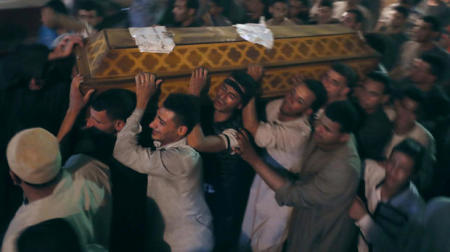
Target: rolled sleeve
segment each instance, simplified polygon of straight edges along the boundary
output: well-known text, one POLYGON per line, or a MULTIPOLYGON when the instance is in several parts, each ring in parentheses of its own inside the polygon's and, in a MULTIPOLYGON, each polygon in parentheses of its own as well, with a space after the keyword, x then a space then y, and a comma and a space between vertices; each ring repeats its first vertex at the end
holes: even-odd
POLYGON ((288 150, 300 148, 307 140, 310 134, 310 129, 307 127, 301 128, 288 126, 282 124, 261 122, 259 125, 255 135, 255 142, 259 147, 266 148, 274 148, 282 150, 288 150))

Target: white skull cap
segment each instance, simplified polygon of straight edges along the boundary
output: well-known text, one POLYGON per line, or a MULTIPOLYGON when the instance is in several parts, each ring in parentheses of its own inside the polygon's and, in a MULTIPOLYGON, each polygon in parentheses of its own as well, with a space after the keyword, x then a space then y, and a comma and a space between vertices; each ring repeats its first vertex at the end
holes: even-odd
POLYGON ((44 184, 54 179, 61 169, 61 156, 59 148, 59 142, 55 136, 43 128, 32 128, 30 129, 22 130, 11 139, 7 147, 7 158, 10 169, 13 172, 21 179, 26 182, 33 184, 44 184))

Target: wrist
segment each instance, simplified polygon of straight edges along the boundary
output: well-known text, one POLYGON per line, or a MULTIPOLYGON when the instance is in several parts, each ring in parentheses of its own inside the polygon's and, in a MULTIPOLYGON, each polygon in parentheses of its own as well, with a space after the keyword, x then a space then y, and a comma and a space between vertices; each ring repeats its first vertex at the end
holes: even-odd
POLYGON ((149 101, 145 102, 141 101, 137 101, 136 106, 137 109, 145 110, 147 106, 148 102, 149 101))

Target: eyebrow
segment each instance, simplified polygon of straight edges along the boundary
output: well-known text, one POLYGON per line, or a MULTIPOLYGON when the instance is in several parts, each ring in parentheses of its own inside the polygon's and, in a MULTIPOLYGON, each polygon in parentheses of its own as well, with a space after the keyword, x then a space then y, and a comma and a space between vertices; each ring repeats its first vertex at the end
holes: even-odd
POLYGON ((166 120, 165 122, 159 115, 157 116, 158 120, 159 120, 164 124, 166 124, 166 120))

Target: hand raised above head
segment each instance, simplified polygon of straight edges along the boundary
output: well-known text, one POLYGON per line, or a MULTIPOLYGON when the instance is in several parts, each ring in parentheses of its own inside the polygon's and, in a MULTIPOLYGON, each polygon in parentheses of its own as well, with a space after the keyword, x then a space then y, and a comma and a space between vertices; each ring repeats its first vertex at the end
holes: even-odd
POLYGON ((250 64, 247 69, 247 73, 256 81, 260 81, 263 76, 264 72, 264 67, 258 64, 250 64))
POLYGON ((81 47, 83 47, 83 41, 80 35, 67 35, 60 41, 51 53, 49 53, 48 59, 51 60, 67 57, 73 53, 73 48, 77 45, 81 47))
POLYGON ((71 84, 69 100, 69 109, 73 109, 79 111, 88 103, 91 96, 95 91, 94 89, 90 89, 83 95, 80 90, 80 86, 83 81, 83 77, 79 74, 77 74, 77 75, 73 77, 71 84))
POLYGON ((161 84, 162 83, 162 79, 157 79, 155 74, 150 73, 139 73, 135 76, 136 90, 136 99, 137 103, 136 107, 141 109, 145 109, 147 105, 150 98, 154 95, 161 84))
POLYGON ((191 78, 189 84, 189 93, 193 95, 199 96, 204 87, 206 86, 207 82, 208 75, 208 71, 207 69, 202 67, 197 67, 192 73, 191 78))

